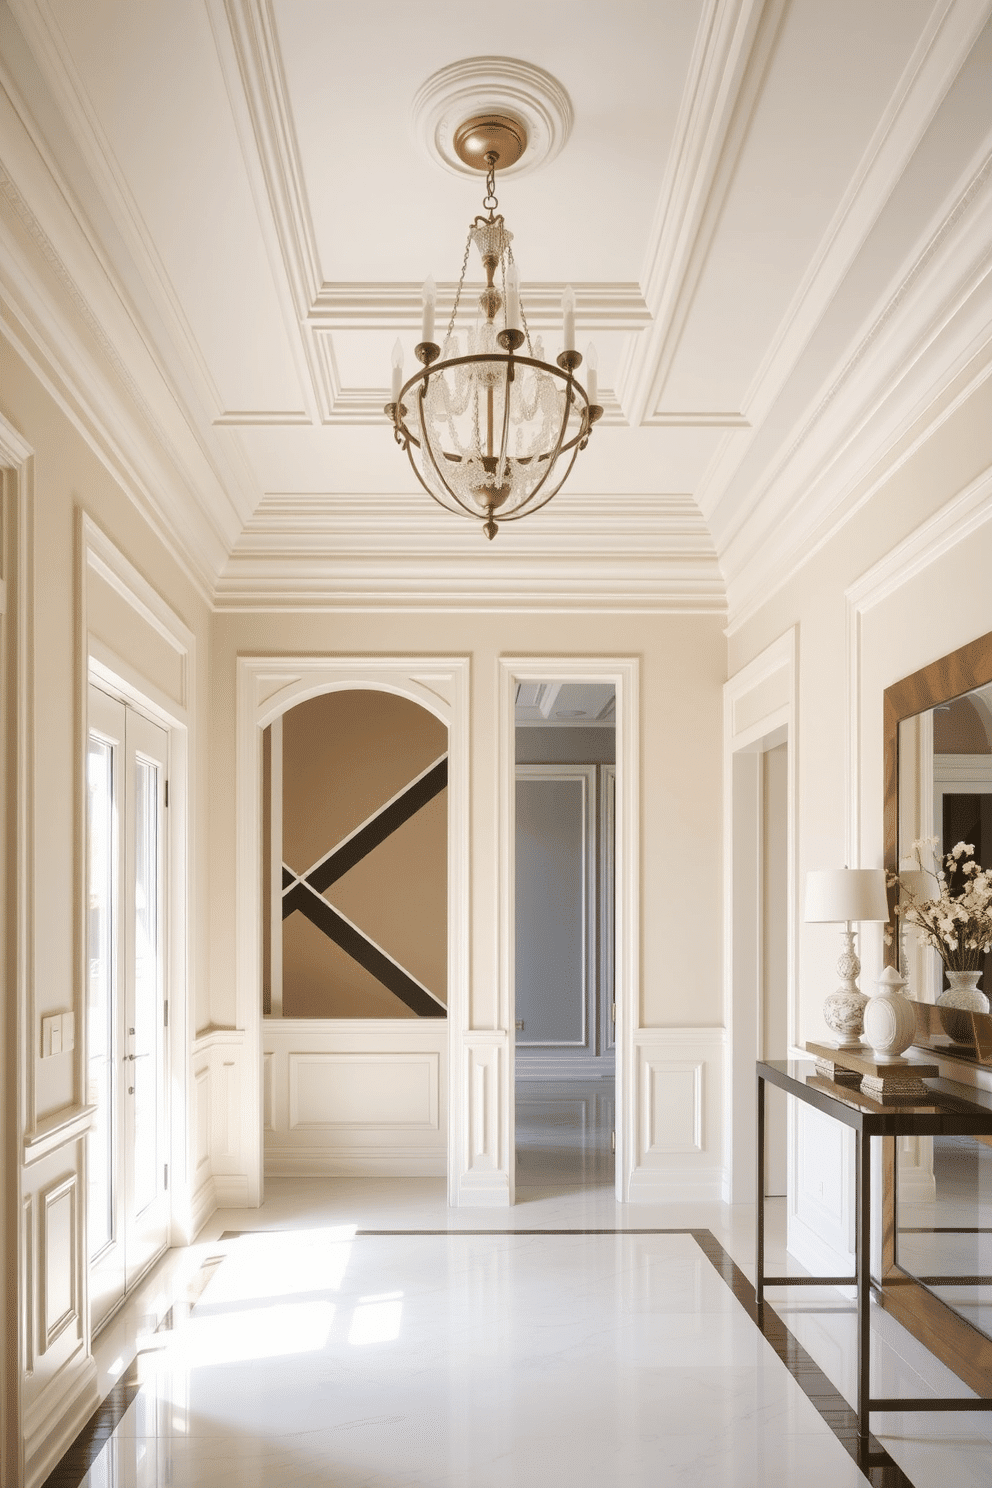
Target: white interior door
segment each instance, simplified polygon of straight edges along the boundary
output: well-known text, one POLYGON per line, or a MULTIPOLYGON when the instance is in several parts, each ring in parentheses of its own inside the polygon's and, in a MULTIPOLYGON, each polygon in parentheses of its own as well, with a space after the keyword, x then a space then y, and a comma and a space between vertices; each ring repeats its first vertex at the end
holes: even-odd
POLYGON ((87 753, 88 969, 87 1041, 88 1099, 97 1112, 88 1140, 87 1171, 91 1314, 94 1328, 118 1305, 126 1290, 168 1243, 168 1138, 165 973, 165 810, 168 746, 166 731, 120 701, 91 686, 87 753))

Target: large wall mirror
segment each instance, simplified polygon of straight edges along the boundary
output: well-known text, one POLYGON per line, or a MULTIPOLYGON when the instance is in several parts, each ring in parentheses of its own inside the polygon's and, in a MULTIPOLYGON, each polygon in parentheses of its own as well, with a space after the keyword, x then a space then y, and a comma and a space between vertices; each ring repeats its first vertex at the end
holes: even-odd
MULTIPOLYGON (((969 1360, 978 1372, 966 1382, 987 1394, 992 1356, 992 1148, 984 1138, 920 1138, 889 1175, 895 1214, 891 1280, 913 1279, 919 1287, 894 1286, 887 1301, 903 1322, 942 1357, 951 1346, 956 1360, 969 1360)), ((988 634, 893 685, 884 694, 885 804, 885 862, 893 870, 910 854, 914 840, 935 836, 942 852, 962 840, 975 844, 975 858, 986 867, 992 864, 992 634, 988 634)), ((908 976, 910 996, 923 1006, 918 1011, 919 1043, 951 1061, 957 1078, 975 1081, 969 1067, 992 1069, 992 1016, 968 1016, 968 1026, 953 1039, 933 1006, 945 982, 937 953, 919 945, 911 931, 894 941, 889 954, 908 976)), ((981 985, 992 1000, 992 956, 987 956, 981 985)))

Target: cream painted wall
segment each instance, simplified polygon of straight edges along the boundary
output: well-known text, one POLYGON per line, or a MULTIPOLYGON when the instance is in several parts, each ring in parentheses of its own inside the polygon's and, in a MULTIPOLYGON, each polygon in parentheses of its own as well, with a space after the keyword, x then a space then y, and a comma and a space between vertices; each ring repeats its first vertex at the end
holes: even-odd
MULTIPOLYGON (((988 575, 992 572, 992 485, 984 483, 992 468, 992 382, 986 382, 885 480, 840 533, 824 544, 754 616, 730 634, 729 669, 731 677, 791 626, 798 629, 797 785, 799 1008, 796 1045, 825 1035, 821 1002, 834 985, 838 938, 835 926, 802 924, 802 885, 808 868, 882 865, 882 696, 886 686, 992 628, 988 575)), ((853 1247, 853 1215, 848 1201, 849 1173, 839 1136, 800 1122, 791 1207, 800 1235, 806 1200, 817 1207, 806 1240, 790 1238, 791 1249, 809 1264, 836 1270, 853 1247), (837 1173, 836 1194, 804 1194, 804 1172, 837 1173), (811 1143, 837 1144, 837 1151, 818 1150, 810 1163, 811 1143), (832 1254, 815 1248, 822 1239, 832 1254)), ((864 926, 861 934, 862 986, 868 988, 882 966, 882 927, 864 926)))
POLYGON ((233 876, 235 815, 235 661, 238 653, 465 654, 471 658, 472 968, 472 1026, 497 1027, 497 757, 497 658, 501 655, 633 655, 641 658, 642 1025, 695 1027, 721 1024, 719 894, 700 892, 700 885, 720 881, 721 686, 724 679, 725 644, 720 618, 709 616, 502 615, 387 613, 217 614, 213 631, 211 846, 211 1001, 214 1022, 232 1023, 235 1009, 233 876))
MULTIPOLYGON (((850 694, 847 589, 992 466, 992 381, 986 381, 880 489, 836 537, 824 545, 749 622, 730 635, 728 665, 731 676, 793 624, 799 626, 798 817, 800 879, 810 867, 844 865, 878 866, 882 859, 882 693, 888 684, 992 628, 988 575, 992 570, 992 501, 988 521, 866 613, 862 625, 860 698, 850 694), (848 840, 854 822, 848 781, 849 727, 857 703, 860 764, 857 801, 860 829, 855 840, 848 840)), ((812 1037, 823 1031, 818 1007, 833 983, 833 928, 798 924, 803 1021, 798 1038, 812 1037)), ((867 970, 880 966, 880 931, 869 930, 864 938, 867 970)))
MULTIPOLYGON (((85 948, 83 941, 82 741, 87 647, 76 610, 84 583, 93 601, 89 622, 106 646, 166 697, 176 691, 175 659, 148 628, 144 654, 140 643, 144 622, 81 567, 82 513, 93 522, 178 618, 180 630, 191 632, 196 661, 192 714, 207 718, 208 605, 145 522, 120 477, 80 432, 39 378, 0 334, 0 416, 31 453, 15 498, 33 511, 33 539, 25 565, 33 577, 33 640, 18 696, 5 697, 3 705, 25 721, 35 788, 26 805, 28 850, 34 871, 21 886, 29 910, 28 981, 20 1018, 20 1047, 7 1052, 22 1093, 16 1141, 7 1150, 21 1174, 4 1173, 4 1195, 17 1201, 20 1279, 26 1325, 17 1356, 30 1362, 21 1382, 21 1441, 7 1446, 17 1459, 16 1481, 31 1485, 43 1479, 98 1400, 95 1371, 89 1351, 85 1210, 85 1072, 82 1058, 85 1023, 85 948), (76 1050, 41 1060, 41 1018, 47 1011, 75 1012, 76 1050), (53 1297, 62 1312, 52 1317, 53 1297)), ((190 953, 187 974, 192 997, 202 996, 205 1015, 207 917, 197 900, 206 883, 206 817, 194 809, 189 846, 190 953)), ((201 800, 206 797, 206 737, 198 731, 191 742, 190 775, 201 800)), ((185 1184, 185 1153, 173 1149, 174 1204, 185 1184)), ((173 1209, 176 1238, 189 1233, 184 1219, 173 1209)), ((174 1070, 176 1089, 185 1088, 185 1073, 174 1070)))

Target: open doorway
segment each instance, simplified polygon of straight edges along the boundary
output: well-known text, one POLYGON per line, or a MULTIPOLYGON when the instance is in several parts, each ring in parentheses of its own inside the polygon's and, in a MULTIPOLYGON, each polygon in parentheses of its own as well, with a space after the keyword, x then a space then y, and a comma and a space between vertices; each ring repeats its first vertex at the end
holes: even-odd
POLYGON ((514 826, 515 928, 515 1131, 516 1182, 519 1197, 614 1186, 615 1072, 614 933, 616 744, 616 686, 612 683, 547 679, 516 682, 514 710, 515 760, 514 826))

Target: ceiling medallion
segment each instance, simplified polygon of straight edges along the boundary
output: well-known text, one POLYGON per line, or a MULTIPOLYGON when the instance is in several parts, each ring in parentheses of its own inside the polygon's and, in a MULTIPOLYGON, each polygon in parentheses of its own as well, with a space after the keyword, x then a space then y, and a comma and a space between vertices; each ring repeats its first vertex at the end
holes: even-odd
POLYGON ((531 337, 522 303, 511 239, 495 194, 495 171, 504 159, 518 161, 529 147, 526 126, 518 117, 496 111, 471 114, 452 132, 455 151, 468 168, 486 170, 485 215, 477 215, 469 228, 458 286, 442 345, 435 342, 436 287, 432 278, 424 284, 422 334, 414 352, 424 369, 403 383, 403 347, 398 340, 393 351, 392 396, 384 409, 420 483, 433 499, 450 511, 481 520, 487 538, 495 537, 500 522, 515 521, 540 509, 559 491, 603 410, 598 404, 595 348, 589 346, 587 388, 574 378, 583 358, 575 348, 575 296, 570 286, 563 293, 564 349, 554 364, 546 361, 540 336, 531 337), (455 328, 472 244, 478 249, 487 280, 478 302, 481 315, 467 333, 467 355, 463 355, 455 328))
POLYGON ((433 74, 418 91, 412 105, 412 130, 431 160, 454 174, 465 175, 486 168, 482 162, 468 162, 457 146, 456 135, 466 119, 482 110, 517 120, 524 128, 527 144, 526 155, 511 159, 501 154, 499 167, 501 174, 525 174, 554 159, 566 143, 573 125, 572 105, 566 90, 551 74, 531 64, 507 57, 485 56, 456 61, 433 74))

